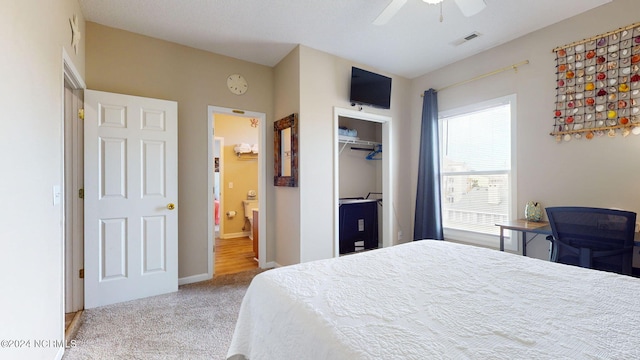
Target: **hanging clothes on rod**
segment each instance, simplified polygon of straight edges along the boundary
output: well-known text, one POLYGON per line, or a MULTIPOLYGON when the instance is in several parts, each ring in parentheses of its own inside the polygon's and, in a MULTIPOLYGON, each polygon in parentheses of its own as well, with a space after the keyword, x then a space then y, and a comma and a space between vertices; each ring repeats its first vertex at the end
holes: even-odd
POLYGON ((377 145, 375 145, 373 151, 370 152, 366 157, 367 160, 382 160, 380 156, 377 156, 382 153, 382 145, 380 144, 377 145))

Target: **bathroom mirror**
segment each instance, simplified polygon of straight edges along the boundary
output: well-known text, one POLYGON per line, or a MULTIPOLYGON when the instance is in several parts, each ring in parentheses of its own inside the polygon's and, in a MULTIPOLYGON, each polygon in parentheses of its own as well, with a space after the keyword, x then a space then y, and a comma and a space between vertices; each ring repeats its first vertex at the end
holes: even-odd
POLYGON ((297 114, 292 114, 274 122, 274 186, 280 186, 297 187, 298 173, 298 136, 297 132, 298 124, 298 118, 297 114))

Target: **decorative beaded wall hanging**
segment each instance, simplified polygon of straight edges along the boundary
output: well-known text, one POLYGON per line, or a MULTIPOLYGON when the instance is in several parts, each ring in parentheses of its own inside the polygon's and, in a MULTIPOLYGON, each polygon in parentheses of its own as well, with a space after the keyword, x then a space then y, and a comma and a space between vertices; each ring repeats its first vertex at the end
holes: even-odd
POLYGON ((555 105, 553 130, 550 135, 555 136, 557 141, 585 138, 589 140, 599 136, 614 137, 618 135, 640 134, 640 22, 590 38, 559 47, 553 50, 556 56, 557 92, 555 105))

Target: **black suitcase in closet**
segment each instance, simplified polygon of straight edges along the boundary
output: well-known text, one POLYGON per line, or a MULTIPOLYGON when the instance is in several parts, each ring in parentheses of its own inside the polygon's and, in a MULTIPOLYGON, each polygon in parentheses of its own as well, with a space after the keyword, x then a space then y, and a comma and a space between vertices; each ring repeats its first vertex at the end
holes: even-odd
POLYGON ((356 251, 356 243, 361 242, 364 249, 374 249, 378 247, 378 218, 377 211, 378 201, 374 199, 340 199, 339 204, 339 254, 351 253, 356 251))

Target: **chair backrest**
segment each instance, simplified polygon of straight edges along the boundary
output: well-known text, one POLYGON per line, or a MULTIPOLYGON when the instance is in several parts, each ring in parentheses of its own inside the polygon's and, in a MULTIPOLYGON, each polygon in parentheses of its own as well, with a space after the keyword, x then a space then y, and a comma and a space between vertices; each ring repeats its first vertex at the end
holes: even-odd
POLYGON ((634 233, 636 218, 636 213, 627 211, 599 208, 581 207, 550 207, 546 209, 553 235, 552 261, 624 274, 631 274, 634 240, 634 233))

